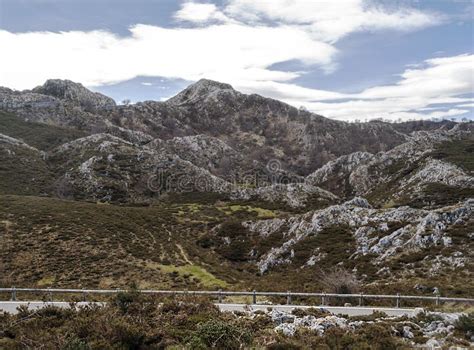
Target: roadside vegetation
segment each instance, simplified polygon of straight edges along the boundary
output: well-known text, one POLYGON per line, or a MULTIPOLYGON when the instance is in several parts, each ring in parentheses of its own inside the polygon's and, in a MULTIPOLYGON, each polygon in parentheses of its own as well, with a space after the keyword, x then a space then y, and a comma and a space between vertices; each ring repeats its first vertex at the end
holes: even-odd
MULTIPOLYGON (((346 322, 359 322, 357 327, 329 327, 322 333, 302 328, 292 335, 286 335, 275 328, 276 322, 269 312, 256 312, 252 313, 238 312, 221 312, 212 304, 204 300, 195 298, 163 299, 141 295, 136 291, 132 290, 125 293, 121 293, 104 306, 87 306, 79 307, 72 304, 70 308, 64 309, 48 307, 35 311, 29 311, 25 308, 20 308, 18 315, 0 314, 0 348, 7 349, 41 348, 77 350, 110 349, 245 349, 372 349, 388 350, 411 349, 413 344, 423 344, 428 340, 417 330, 412 338, 404 340, 403 331, 405 324, 415 328, 433 320, 423 317, 413 320, 402 318, 385 318, 384 314, 376 313, 371 316, 348 318, 346 322)), ((456 325, 455 332, 447 344, 455 344, 461 346, 468 344, 465 337, 472 331, 473 313, 460 318, 456 325)), ((294 310, 293 315, 297 317, 334 317, 318 310, 294 310)))

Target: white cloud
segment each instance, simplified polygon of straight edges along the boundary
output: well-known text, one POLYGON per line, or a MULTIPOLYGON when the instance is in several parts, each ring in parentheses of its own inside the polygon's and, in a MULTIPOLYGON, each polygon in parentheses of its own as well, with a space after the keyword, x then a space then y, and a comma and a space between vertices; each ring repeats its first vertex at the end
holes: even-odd
POLYGON ((235 88, 245 93, 254 93, 256 92, 262 95, 281 100, 288 101, 295 105, 299 103, 323 100, 328 100, 349 98, 353 95, 348 94, 344 94, 337 92, 302 87, 294 84, 283 82, 265 81, 242 80, 233 85, 235 88))
POLYGON ((257 1, 253 0, 231 0, 223 10, 228 16, 233 18, 256 23, 269 20, 281 23, 303 26, 320 40, 334 42, 351 33, 359 31, 389 29, 403 31, 410 31, 438 24, 443 21, 443 17, 439 14, 424 12, 408 7, 387 8, 369 1, 359 0, 328 0, 322 1, 288 0, 257 1))
POLYGON ((361 97, 376 98, 383 98, 405 96, 409 95, 424 96, 451 96, 459 94, 473 92, 474 70, 473 66, 474 60, 474 55, 465 55, 430 59, 425 61, 425 65, 417 69, 409 69, 401 74, 402 79, 396 85, 376 87, 369 89, 360 94, 361 97))
POLYGON ((330 64, 337 50, 333 46, 316 40, 299 28, 282 26, 275 27, 234 24, 223 24, 197 28, 166 28, 144 25, 137 25, 130 28, 131 36, 123 38, 105 31, 79 32, 63 32, 59 33, 45 32, 12 33, 0 30, 0 44, 2 51, 10 54, 0 56, 0 85, 21 89, 29 88, 42 83, 48 78, 55 77, 69 79, 91 86, 116 83, 139 76, 157 76, 195 80, 203 77, 235 83, 241 80, 264 81, 287 81, 296 78, 302 73, 273 70, 267 68, 273 64, 289 60, 299 60, 307 64, 322 65, 330 64))
POLYGON ((331 118, 343 120, 352 120, 356 119, 363 120, 369 120, 378 118, 382 118, 392 120, 422 119, 441 118, 464 114, 470 111, 468 109, 456 108, 436 108, 432 110, 425 110, 423 107, 430 104, 430 100, 426 101, 406 98, 404 99, 364 100, 352 100, 347 102, 335 103, 312 102, 302 103, 303 106, 318 113, 331 118))
POLYGON ((219 10, 216 5, 209 3, 203 3, 185 2, 181 7, 181 9, 175 13, 174 18, 180 21, 186 21, 196 23, 205 23, 211 21, 222 21, 226 22, 231 20, 219 10))
POLYGON ((342 94, 329 91, 302 88, 291 84, 270 82, 260 83, 247 82, 248 86, 239 87, 245 91, 257 91, 265 95, 281 99, 295 106, 304 106, 310 110, 328 117, 345 120, 382 118, 391 119, 424 119, 453 117, 470 112, 474 98, 474 55, 460 55, 456 56, 431 59, 417 65, 417 69, 410 68, 401 73, 399 81, 391 85, 373 87, 355 94, 342 94))
POLYGON ((271 1, 229 0, 219 7, 211 3, 184 2, 174 16, 178 23, 187 22, 191 27, 166 28, 141 24, 131 27, 129 37, 120 37, 108 31, 30 32, 17 34, 0 29, 0 46, 7 55, 0 55, 0 85, 20 89, 32 88, 50 78, 72 79, 88 86, 97 86, 121 82, 140 76, 157 76, 169 79, 179 78, 190 81, 208 78, 230 83, 240 90, 280 99, 297 106, 303 105, 320 114, 339 119, 372 118, 384 116, 411 118, 416 115, 421 118, 431 115, 463 113, 472 99, 456 97, 473 91, 472 56, 465 55, 431 59, 421 64, 413 65, 400 75, 400 79, 396 84, 370 88, 355 94, 344 94, 298 86, 291 81, 305 74, 301 71, 276 70, 268 68, 277 63, 296 59, 311 70, 315 65, 329 73, 337 67, 337 41, 352 32, 383 30, 414 30, 437 24, 443 20, 441 16, 406 7, 399 7, 390 9, 359 0, 305 1, 275 0, 271 1), (451 103, 450 109, 431 106, 438 103, 451 103))
POLYGON ((329 117, 346 120, 359 119, 387 118, 392 119, 423 119, 449 117, 468 113, 474 97, 474 55, 457 55, 459 56, 446 57, 426 60, 423 64, 419 64, 417 69, 408 69, 400 75, 400 80, 392 85, 373 87, 355 94, 342 94, 332 96, 326 91, 308 89, 298 90, 287 84, 278 84, 277 93, 267 86, 261 91, 282 99, 289 103, 297 106, 302 105, 311 110, 329 117), (324 100, 334 99, 343 99, 329 102, 324 100), (470 94, 471 97, 458 97, 470 94))

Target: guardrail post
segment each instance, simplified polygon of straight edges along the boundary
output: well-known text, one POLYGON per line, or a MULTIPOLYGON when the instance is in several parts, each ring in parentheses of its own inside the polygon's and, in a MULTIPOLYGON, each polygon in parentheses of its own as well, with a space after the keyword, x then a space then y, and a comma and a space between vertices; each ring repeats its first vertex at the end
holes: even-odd
MULTIPOLYGON (((327 294, 326 292, 316 293, 294 293, 290 291, 284 292, 260 292, 258 295, 256 290, 250 291, 230 292, 226 292, 221 289, 214 292, 205 291, 191 291, 187 290, 173 291, 147 290, 146 293, 158 294, 162 294, 175 296, 182 295, 186 296, 203 294, 217 297, 220 303, 224 302, 226 295, 233 295, 252 296, 252 304, 257 304, 257 295, 268 296, 277 296, 281 297, 286 296, 286 303, 291 305, 293 296, 308 297, 321 297, 321 306, 330 305, 331 301, 331 297, 338 298, 347 298, 347 295, 339 294, 327 294)), ((40 288, 17 288, 14 286, 10 288, 0 288, 1 292, 11 294, 11 301, 17 301, 17 292, 41 293, 42 300, 53 302, 53 293, 82 295, 83 300, 86 301, 90 294, 114 294, 122 292, 120 288, 104 290, 68 289, 40 288)), ((474 303, 474 298, 459 298, 441 297, 441 293, 434 296, 412 296, 400 295, 400 293, 389 295, 377 295, 358 293, 360 294, 352 294, 350 298, 357 299, 360 306, 365 303, 364 299, 367 298, 370 306, 370 299, 380 299, 395 300, 397 309, 403 306, 401 302, 405 299, 410 300, 414 299, 435 302, 438 307, 444 302, 461 302, 474 303)))

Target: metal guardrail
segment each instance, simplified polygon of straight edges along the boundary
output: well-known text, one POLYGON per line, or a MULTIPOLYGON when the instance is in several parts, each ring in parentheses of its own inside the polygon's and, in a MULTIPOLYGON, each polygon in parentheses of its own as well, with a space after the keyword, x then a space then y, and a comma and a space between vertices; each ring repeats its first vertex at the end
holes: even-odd
MULTIPOLYGON (((321 298, 321 305, 327 305, 329 298, 344 299, 352 298, 358 300, 359 307, 363 305, 364 300, 379 299, 394 300, 397 308, 400 307, 402 300, 434 301, 438 306, 443 302, 474 303, 474 298, 457 298, 434 296, 392 295, 356 294, 315 293, 293 292, 268 292, 246 291, 225 291, 221 290, 213 291, 197 291, 153 290, 148 290, 138 290, 141 294, 158 295, 184 295, 193 296, 197 295, 206 296, 213 296, 218 298, 219 303, 223 303, 223 297, 228 296, 252 296, 252 304, 257 304, 257 296, 278 297, 286 297, 287 304, 291 304, 294 297, 317 298, 321 298)), ((48 295, 51 301, 53 294, 82 294, 84 301, 87 295, 96 294, 107 295, 131 291, 126 289, 65 289, 17 288, 14 287, 10 288, 0 288, 0 293, 11 293, 11 300, 16 301, 18 292, 33 293, 43 293, 48 295)))

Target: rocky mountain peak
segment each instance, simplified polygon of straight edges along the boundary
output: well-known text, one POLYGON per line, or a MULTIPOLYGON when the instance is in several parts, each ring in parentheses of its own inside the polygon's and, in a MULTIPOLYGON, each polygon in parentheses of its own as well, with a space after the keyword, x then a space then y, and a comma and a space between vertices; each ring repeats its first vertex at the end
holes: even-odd
POLYGON ((49 79, 41 86, 35 88, 32 91, 36 93, 55 97, 59 99, 79 105, 87 110, 94 111, 101 109, 109 109, 116 106, 115 101, 111 98, 96 92, 93 92, 84 87, 82 84, 73 82, 69 80, 53 79, 49 79))
POLYGON ((168 101, 175 104, 180 104, 200 101, 215 97, 222 92, 226 93, 230 93, 234 94, 236 92, 230 84, 223 83, 216 81, 208 79, 200 79, 200 80, 189 86, 177 95, 168 101))
POLYGON ((190 90, 206 92, 210 92, 216 90, 234 90, 232 86, 229 84, 203 78, 192 84, 185 90, 190 90))

